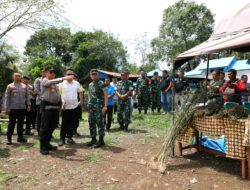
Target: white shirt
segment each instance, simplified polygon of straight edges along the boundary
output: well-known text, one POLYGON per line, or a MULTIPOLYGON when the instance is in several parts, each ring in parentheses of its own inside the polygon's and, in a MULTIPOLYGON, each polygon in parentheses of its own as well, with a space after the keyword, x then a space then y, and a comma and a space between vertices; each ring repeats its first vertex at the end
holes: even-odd
POLYGON ((82 86, 81 88, 80 83, 74 80, 71 82, 69 82, 65 80, 61 83, 59 83, 59 91, 61 95, 62 103, 62 109, 67 109, 65 110, 74 109, 79 105, 78 97, 78 93, 83 91, 82 86))

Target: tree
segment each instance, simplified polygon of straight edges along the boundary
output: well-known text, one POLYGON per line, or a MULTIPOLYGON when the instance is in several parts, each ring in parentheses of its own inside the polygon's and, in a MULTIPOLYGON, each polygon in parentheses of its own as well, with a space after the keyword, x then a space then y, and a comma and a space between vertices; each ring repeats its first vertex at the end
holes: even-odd
POLYGON ((39 31, 32 35, 28 41, 27 42, 25 48, 25 53, 31 62, 34 59, 40 58, 44 59, 48 58, 53 57, 61 61, 62 65, 65 67, 69 66, 72 57, 71 56, 72 53, 70 48, 71 46, 70 42, 71 36, 71 34, 70 29, 64 28, 59 29, 57 28, 51 27, 53 28, 44 29, 39 31))
POLYGON ((72 36, 72 47, 73 55, 72 66, 79 75, 83 76, 87 75, 89 71, 93 68, 112 71, 119 71, 122 67, 127 66, 127 53, 122 43, 116 38, 111 34, 106 32, 100 31, 96 31, 94 32, 79 32, 72 36))
POLYGON ((18 61, 19 57, 17 51, 14 50, 13 47, 3 42, 0 42, 0 82, 1 80, 0 87, 0 91, 4 91, 8 83, 10 83, 12 80, 12 72, 16 70, 16 66, 13 64, 16 63, 18 61))
POLYGON ((61 62, 57 57, 50 56, 46 58, 39 58, 33 59, 33 61, 29 68, 29 74, 31 78, 33 80, 39 76, 41 69, 41 68, 52 67, 55 69, 57 77, 58 76, 63 76, 65 71, 66 70, 62 67, 61 62))
POLYGON ((1 25, 0 30, 0 39, 4 37, 6 34, 15 29, 19 28, 32 29, 43 28, 44 26, 48 26, 51 17, 55 18, 58 16, 55 12, 56 9, 60 8, 60 7, 59 3, 54 0, 1 0, 0 5, 0 21, 1 25))
POLYGON ((208 39, 211 34, 213 30, 214 19, 213 15, 209 9, 203 4, 197 4, 196 2, 190 1, 181 0, 166 9, 165 9, 162 23, 160 27, 159 36, 151 41, 151 44, 155 59, 157 60, 171 62, 174 60, 177 55, 203 42, 208 39))

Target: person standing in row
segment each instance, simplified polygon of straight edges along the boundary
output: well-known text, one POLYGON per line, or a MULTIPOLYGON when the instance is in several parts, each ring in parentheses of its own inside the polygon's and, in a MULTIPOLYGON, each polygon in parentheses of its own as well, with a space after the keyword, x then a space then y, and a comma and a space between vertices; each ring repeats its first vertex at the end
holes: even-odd
POLYGON ((49 154, 49 151, 58 149, 57 148, 57 147, 50 144, 51 139, 54 131, 57 126, 58 122, 59 112, 61 105, 61 97, 59 93, 58 87, 55 85, 65 80, 72 80, 74 76, 66 76, 62 78, 59 78, 55 79, 55 70, 52 68, 46 68, 46 78, 44 78, 41 82, 41 115, 42 113, 41 117, 40 140, 40 154, 45 155, 49 154))
POLYGON ((141 71, 141 77, 138 78, 136 84, 136 94, 138 101, 138 108, 139 114, 141 114, 141 110, 144 109, 144 113, 147 114, 147 110, 149 105, 150 100, 149 97, 149 80, 146 75, 146 73, 145 71, 141 71))
POLYGON ((25 135, 33 135, 32 131, 31 133, 31 128, 35 128, 36 111, 35 108, 35 95, 33 86, 30 85, 30 78, 27 76, 23 76, 23 83, 27 86, 29 93, 29 99, 31 106, 30 112, 26 111, 26 122, 25 135))
POLYGON ((12 83, 7 86, 5 95, 6 113, 9 114, 9 122, 7 132, 7 145, 11 145, 12 143, 12 136, 14 132, 15 126, 17 120, 17 134, 18 136, 17 141, 21 143, 26 143, 27 141, 23 136, 23 127, 26 110, 30 111, 29 91, 27 86, 21 82, 21 74, 17 72, 15 72, 12 77, 13 77, 13 83, 12 83))
POLYGON ((172 110, 172 92, 173 82, 172 78, 168 75, 168 71, 167 70, 163 70, 163 79, 162 79, 160 84, 161 88, 161 96, 162 106, 165 114, 166 113, 170 113, 172 110))
POLYGON ((115 89, 113 85, 110 84, 110 79, 108 76, 105 80, 105 84, 107 88, 108 96, 108 102, 107 111, 104 115, 104 124, 106 127, 107 132, 109 132, 111 127, 111 124, 113 116, 114 101, 113 98, 116 93, 115 94, 115 89))
POLYGON ((106 111, 107 111, 108 98, 107 87, 106 89, 105 84, 103 81, 99 80, 99 74, 97 69, 92 69, 90 72, 90 76, 92 80, 92 81, 89 85, 88 105, 89 115, 88 117, 90 134, 91 138, 91 141, 87 143, 87 146, 93 146, 94 144, 94 148, 99 148, 105 145, 104 141, 105 131, 104 125, 103 122, 103 116, 106 111), (99 141, 97 143, 96 135, 97 137, 97 126, 98 128, 99 141))
MULTIPOLYGON (((74 128, 73 131, 73 135, 78 136, 78 137, 81 136, 80 133, 79 134, 77 130, 80 124, 80 120, 82 120, 82 104, 79 104, 77 108, 76 115, 77 115, 77 119, 76 123, 73 128, 74 128)), ((81 98, 83 103, 84 98, 84 89, 81 85, 80 87, 81 88, 80 92, 77 93, 77 97, 79 102, 81 101, 81 98)), ((74 74, 74 80, 77 81, 78 81, 78 76, 75 72, 74 74)))
POLYGON ((117 89, 116 93, 118 97, 118 121, 121 130, 128 131, 128 127, 130 122, 131 108, 131 98, 133 90, 133 86, 132 81, 128 80, 129 74, 129 73, 125 71, 121 73, 121 81, 118 82, 117 89))
POLYGON ((219 90, 222 86, 223 84, 221 79, 220 81, 220 71, 216 70, 215 69, 212 73, 212 80, 207 84, 208 96, 208 103, 213 102, 215 102, 221 100, 222 103, 222 97, 219 93, 219 90))
POLYGON ((155 109, 156 111, 157 109, 158 113, 160 113, 161 105, 161 100, 160 83, 158 73, 159 72, 154 72, 153 76, 151 80, 150 90, 152 107, 151 108, 153 113, 155 109))
MULTIPOLYGON (((60 136, 59 146, 63 146, 65 143, 65 139, 67 134, 67 143, 71 144, 75 144, 75 141, 72 139, 75 126, 77 125, 78 115, 78 106, 82 106, 83 98, 82 100, 83 96, 82 89, 79 83, 71 78, 70 78, 66 80, 59 84, 59 91, 61 95, 62 106, 62 110, 61 114, 62 118, 62 123, 61 127, 60 136), (80 97, 80 101, 78 101, 78 92, 80 97)), ((66 76, 70 76, 74 77, 74 75, 73 71, 69 69, 66 73, 66 76)))
MULTIPOLYGON (((114 104, 114 114, 118 113, 117 112, 118 97, 116 94, 113 96, 114 104)), ((113 85, 115 90, 117 89, 117 86, 118 82, 117 77, 113 77, 112 80, 111 85, 113 85)), ((113 117, 112 120, 113 121, 114 121, 113 117)))
POLYGON ((40 107, 41 101, 41 82, 46 76, 46 74, 45 69, 42 69, 40 75, 41 73, 41 76, 35 79, 34 84, 34 91, 36 95, 36 126, 38 134, 38 136, 40 132, 41 120, 41 111, 40 107))
POLYGON ((187 98, 187 96, 186 91, 188 87, 188 83, 184 76, 184 72, 182 71, 180 71, 178 75, 178 79, 177 77, 174 82, 175 99, 175 103, 176 109, 174 110, 180 110, 181 108, 181 106, 183 106, 187 98))

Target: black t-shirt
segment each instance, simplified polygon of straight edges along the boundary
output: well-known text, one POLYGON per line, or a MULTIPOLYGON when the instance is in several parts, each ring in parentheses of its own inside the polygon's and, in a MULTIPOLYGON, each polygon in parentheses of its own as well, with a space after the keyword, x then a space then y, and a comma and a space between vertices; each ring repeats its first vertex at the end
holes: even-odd
POLYGON ((166 77, 161 80, 160 87, 161 91, 165 91, 168 87, 172 81, 172 78, 168 76, 169 77, 166 77))
POLYGON ((179 93, 184 90, 188 87, 188 83, 186 79, 185 78, 181 80, 179 79, 181 78, 177 78, 174 84, 176 94, 177 93, 179 93))

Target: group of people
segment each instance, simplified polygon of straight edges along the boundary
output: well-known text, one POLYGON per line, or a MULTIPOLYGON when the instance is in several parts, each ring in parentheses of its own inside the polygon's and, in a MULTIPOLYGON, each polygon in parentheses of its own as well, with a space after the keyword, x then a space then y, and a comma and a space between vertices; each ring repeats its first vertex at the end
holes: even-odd
POLYGON ((213 101, 218 101, 223 100, 224 103, 229 102, 234 102, 240 104, 244 102, 248 102, 249 100, 249 90, 247 84, 248 79, 247 75, 242 75, 240 80, 237 77, 237 71, 233 69, 232 69, 228 71, 228 79, 230 80, 225 80, 225 76, 224 72, 221 72, 215 69, 212 73, 212 79, 206 86, 208 90, 208 102, 213 101))
POLYGON ((77 76, 71 69, 67 70, 65 77, 55 79, 55 70, 49 67, 41 71, 41 76, 35 80, 34 85, 29 84, 30 78, 26 76, 21 77, 21 73, 15 72, 13 75, 13 82, 7 86, 5 94, 5 105, 6 113, 9 114, 9 122, 7 132, 7 144, 12 145, 12 138, 16 123, 17 121, 17 141, 21 143, 25 143, 28 141, 24 137, 24 135, 32 135, 31 131, 31 127, 36 128, 40 139, 40 152, 45 155, 49 153, 50 150, 55 150, 58 148, 50 144, 50 143, 54 130, 58 127, 59 121, 59 110, 61 110, 62 122, 60 133, 60 139, 59 146, 64 145, 67 136, 67 143, 74 144, 74 140, 72 139, 73 133, 77 133, 77 128, 79 125, 79 120, 81 117, 81 108, 83 100, 83 89, 77 80, 77 76), (24 120, 26 123, 25 133, 24 131, 24 120))
MULTIPOLYGON (((21 143, 27 142, 23 135, 32 135, 31 130, 31 126, 37 128, 40 141, 40 152, 43 156, 49 154, 49 151, 57 150, 57 146, 53 146, 51 143, 52 134, 59 124, 59 115, 61 111, 61 119, 60 138, 58 146, 62 146, 66 143, 71 144, 76 144, 72 137, 74 133, 77 134, 77 128, 81 117, 84 91, 77 79, 77 75, 70 69, 67 70, 65 76, 61 78, 56 78, 55 70, 49 67, 41 71, 41 76, 36 79, 33 86, 29 84, 30 78, 27 76, 23 76, 18 72, 13 73, 13 82, 7 86, 5 94, 5 105, 6 113, 9 114, 9 122, 7 132, 7 145, 11 145, 16 122, 17 122, 17 141, 21 143), (24 121, 26 121, 26 128, 24 134, 24 121)), ((125 71, 121 73, 121 79, 118 83, 116 78, 112 79, 113 83, 111 85, 111 79, 107 77, 104 82, 99 79, 99 74, 97 69, 90 70, 90 77, 92 81, 89 85, 87 106, 89 114, 88 118, 91 141, 86 144, 97 148, 104 146, 105 127, 109 132, 113 118, 113 110, 117 111, 118 121, 121 130, 128 131, 131 115, 131 98, 133 89, 133 85, 129 78, 129 73, 125 71), (97 135, 99 138, 97 142, 97 135)))
POLYGON ((178 110, 184 102, 186 91, 188 88, 188 83, 184 77, 184 73, 180 72, 177 77, 171 77, 167 70, 163 70, 162 74, 162 78, 160 77, 158 72, 154 72, 153 77, 150 79, 147 77, 146 72, 142 71, 141 74, 136 83, 135 96, 138 101, 138 110, 140 115, 143 109, 145 114, 147 114, 148 109, 150 106, 153 113, 156 109, 160 113, 161 108, 163 108, 163 114, 171 113, 173 104, 173 93, 175 93, 175 99, 174 104, 178 110))
MULTIPOLYGON (((61 111, 61 122, 59 146, 63 146, 66 143, 74 145, 73 134, 78 134, 77 130, 82 113, 82 109, 84 90, 78 81, 77 75, 70 69, 67 70, 64 77, 56 79, 55 70, 49 67, 41 71, 41 76, 36 79, 33 86, 30 83, 30 78, 26 76, 21 77, 21 73, 15 72, 13 75, 13 82, 7 86, 5 94, 5 101, 6 113, 9 114, 9 122, 7 132, 7 145, 12 144, 12 136, 17 122, 17 141, 21 143, 27 142, 23 135, 32 135, 31 128, 36 128, 40 139, 40 150, 41 154, 46 155, 51 151, 56 150, 57 146, 53 146, 50 142, 54 131, 59 125, 59 114, 61 111), (24 130, 24 119, 26 122, 26 127, 24 130)), ((133 100, 137 98, 138 102, 137 107, 140 115, 143 109, 146 115, 150 106, 152 111, 159 111, 163 108, 164 113, 170 113, 173 109, 172 105, 176 106, 176 110, 180 109, 186 98, 188 83, 184 77, 184 73, 180 72, 177 77, 171 77, 166 70, 163 71, 161 79, 156 71, 151 79, 148 78, 146 72, 142 71, 140 76, 137 80, 135 87, 129 77, 129 72, 123 70, 120 75, 121 79, 119 82, 116 77, 110 78, 106 76, 105 81, 100 80, 98 69, 92 69, 90 72, 91 83, 89 84, 87 106, 89 115, 88 118, 91 141, 87 143, 87 146, 93 146, 97 148, 104 146, 104 141, 105 131, 109 132, 113 118, 113 113, 117 113, 117 118, 120 130, 128 131, 129 124, 131 123, 131 115, 133 108, 133 100), (175 104, 172 104, 173 98, 173 93, 175 93, 175 104)), ((230 101, 240 103, 244 101, 248 101, 247 75, 242 75, 241 80, 236 78, 237 73, 234 69, 228 72, 228 81, 225 80, 225 73, 215 70, 212 73, 213 79, 205 85, 208 90, 208 101, 213 101, 224 98, 224 102, 230 101)))

